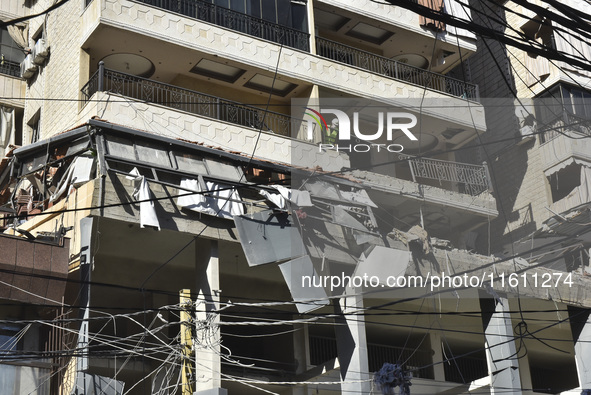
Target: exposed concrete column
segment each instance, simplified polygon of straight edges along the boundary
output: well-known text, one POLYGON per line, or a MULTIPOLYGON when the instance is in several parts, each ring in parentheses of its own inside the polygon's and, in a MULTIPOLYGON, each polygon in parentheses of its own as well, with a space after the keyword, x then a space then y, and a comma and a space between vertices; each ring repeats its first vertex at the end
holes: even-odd
POLYGON ((533 388, 529 359, 529 354, 525 357, 519 359, 519 369, 522 388, 528 390, 524 390, 521 392, 525 395, 534 395, 533 388))
MULTIPOLYGON (((294 324, 293 340, 294 350, 294 358, 297 365, 296 370, 296 374, 302 374, 312 367, 310 364, 310 355, 308 327, 306 324, 294 324)), ((307 395, 312 392, 305 386, 293 386, 292 395, 307 395)))
POLYGON ((194 344, 195 348, 195 375, 196 379, 195 390, 195 395, 227 395, 227 390, 221 388, 221 369, 220 346, 219 315, 214 312, 219 306, 220 293, 219 288, 219 266, 218 245, 217 241, 198 239, 195 247, 198 297, 196 303, 197 332, 194 344))
POLYGON ((368 354, 364 317, 361 313, 363 308, 363 297, 354 293, 356 292, 348 288, 348 293, 353 294, 352 296, 344 296, 335 305, 335 309, 340 318, 336 320, 335 330, 337 343, 337 350, 341 373, 342 384, 341 389, 342 394, 369 394, 371 388, 369 380, 373 376, 369 373, 368 354))
POLYGON ((522 395, 518 361, 517 356, 512 323, 509 308, 509 300, 506 298, 501 298, 495 301, 495 312, 492 314, 483 314, 483 323, 485 330, 487 363, 489 375, 491 379, 491 394, 516 395, 522 395))
MULTIPOLYGON (((429 333, 431 347, 433 351, 433 362, 438 362, 444 360, 444 356, 442 350, 442 346, 441 335, 437 332, 433 331, 429 333)), ((433 366, 434 374, 434 379, 437 381, 445 381, 445 375, 444 366, 442 363, 438 363, 433 366)))
POLYGON ((573 336, 575 355, 575 359, 580 387, 583 390, 591 390, 591 315, 580 310, 576 315, 571 315, 571 325, 573 336))

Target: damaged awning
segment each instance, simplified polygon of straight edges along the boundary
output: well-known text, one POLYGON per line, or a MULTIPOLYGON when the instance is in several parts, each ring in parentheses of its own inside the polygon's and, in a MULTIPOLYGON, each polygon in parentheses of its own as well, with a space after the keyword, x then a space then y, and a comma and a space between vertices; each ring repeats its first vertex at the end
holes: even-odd
POLYGON ((588 161, 580 159, 573 157, 569 157, 569 158, 545 170, 544 173, 547 176, 551 176, 551 175, 556 173, 570 165, 575 164, 581 165, 582 166, 591 167, 591 163, 588 161))

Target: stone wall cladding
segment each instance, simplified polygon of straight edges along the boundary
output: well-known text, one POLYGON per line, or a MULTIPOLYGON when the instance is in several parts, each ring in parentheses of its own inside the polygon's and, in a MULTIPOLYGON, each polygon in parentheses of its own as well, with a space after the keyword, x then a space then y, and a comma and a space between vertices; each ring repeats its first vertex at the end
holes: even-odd
MULTIPOLYGON (((454 109, 422 109, 424 113, 472 127, 474 122, 479 130, 485 130, 484 112, 481 106, 475 103, 469 109, 465 104, 465 100, 418 86, 399 81, 325 59, 312 54, 285 47, 281 48, 281 58, 277 61, 280 46, 230 30, 137 3, 125 0, 94 0, 101 1, 100 22, 112 26, 117 27, 206 53, 217 52, 219 56, 265 70, 274 70, 277 64, 279 75, 317 85, 355 96, 373 98, 400 107, 409 106, 409 100, 415 100, 414 106, 423 98, 431 100, 441 100, 454 109)), ((84 23, 90 29, 97 25, 88 21, 84 23)), ((92 33, 85 31, 84 36, 92 33)))

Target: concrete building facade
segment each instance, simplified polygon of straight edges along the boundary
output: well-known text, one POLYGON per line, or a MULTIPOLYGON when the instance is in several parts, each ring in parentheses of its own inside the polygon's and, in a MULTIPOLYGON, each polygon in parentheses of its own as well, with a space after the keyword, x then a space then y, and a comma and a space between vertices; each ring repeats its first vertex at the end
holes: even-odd
MULTIPOLYGON (((2 294, 0 370, 9 393, 60 394, 333 394, 394 393, 410 382, 413 394, 510 393, 555 393, 588 387, 586 361, 588 282, 583 266, 532 265, 526 252, 501 255, 504 233, 493 233, 500 222, 513 227, 514 216, 495 219, 510 207, 519 213, 530 197, 542 197, 536 178, 555 165, 544 162, 542 143, 534 142, 526 175, 511 171, 513 162, 489 163, 478 149, 499 123, 480 95, 494 91, 488 80, 477 86, 483 55, 475 34, 419 15, 404 8, 368 1, 101 0, 14 1, 1 6, 3 65, 0 69, 2 125, 0 176, 1 221, 0 278, 9 293, 2 294), (459 67, 469 70, 470 79, 448 75, 459 67), (534 180, 531 188, 512 175, 534 180), (555 286, 542 286, 549 276, 555 286), (506 173, 511 182, 499 182, 506 173)), ((468 19, 471 12, 453 0, 418 3, 468 19)), ((565 233, 585 224, 588 208, 563 223, 547 225, 565 233)), ((542 201, 531 203, 537 224, 547 220, 542 201)))

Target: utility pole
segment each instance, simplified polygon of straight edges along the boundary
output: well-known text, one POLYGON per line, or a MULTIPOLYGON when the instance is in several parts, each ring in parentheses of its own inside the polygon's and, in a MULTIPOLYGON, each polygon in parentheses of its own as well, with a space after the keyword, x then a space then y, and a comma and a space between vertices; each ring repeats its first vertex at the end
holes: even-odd
POLYGON ((180 331, 180 336, 182 359, 181 377, 182 389, 181 395, 193 395, 194 387, 194 371, 192 353, 192 328, 193 324, 191 319, 192 315, 192 302, 189 288, 180 290, 180 304, 181 308, 180 315, 181 326, 180 331))

